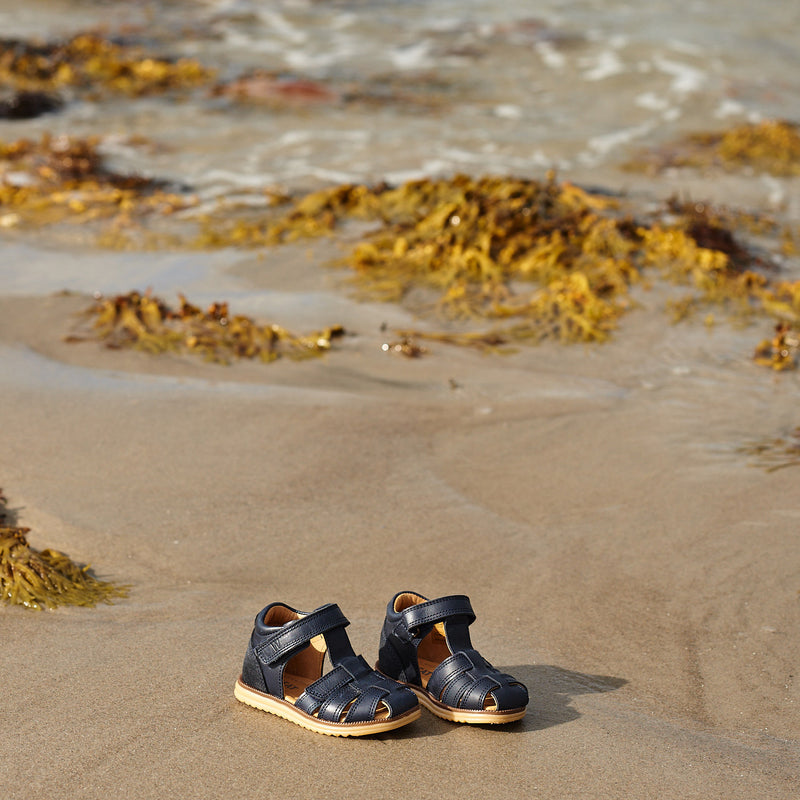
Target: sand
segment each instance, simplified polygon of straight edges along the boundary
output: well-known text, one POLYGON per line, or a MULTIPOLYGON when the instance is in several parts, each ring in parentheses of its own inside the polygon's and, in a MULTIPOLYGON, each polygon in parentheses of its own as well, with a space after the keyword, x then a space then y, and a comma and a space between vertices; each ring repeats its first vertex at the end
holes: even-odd
POLYGON ((737 450, 742 444, 796 425, 797 377, 772 375, 748 360, 754 331, 706 330, 698 323, 674 327, 643 309, 624 318, 624 334, 600 348, 547 345, 498 358, 440 346, 418 361, 383 353, 378 320, 390 307, 361 306, 353 335, 321 361, 221 367, 172 356, 158 358, 60 341, 87 296, 10 296, 0 299, 0 474, 3 488, 34 546, 61 548, 105 578, 132 585, 129 598, 96 609, 62 608, 52 613, 0 608, 2 699, 0 706, 0 796, 13 800, 68 796, 84 798, 240 797, 419 798, 796 798, 800 792, 800 642, 800 554, 797 467, 766 473, 737 450), (505 727, 457 726, 428 715, 397 733, 352 741, 321 736, 236 702, 232 694, 255 613, 276 599, 307 610, 335 601, 349 618, 353 646, 373 661, 386 602, 398 590, 469 594, 478 615, 472 638, 487 658, 529 685, 532 705, 523 721, 505 727))

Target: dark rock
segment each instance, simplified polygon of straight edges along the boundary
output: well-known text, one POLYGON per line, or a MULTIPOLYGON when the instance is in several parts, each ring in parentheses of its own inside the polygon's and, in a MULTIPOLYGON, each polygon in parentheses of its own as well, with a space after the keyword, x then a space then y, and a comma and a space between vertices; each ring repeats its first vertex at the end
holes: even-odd
POLYGON ((51 93, 36 91, 21 91, 8 95, 0 95, 0 119, 13 120, 19 120, 36 118, 44 114, 59 110, 63 105, 63 100, 57 95, 51 93))

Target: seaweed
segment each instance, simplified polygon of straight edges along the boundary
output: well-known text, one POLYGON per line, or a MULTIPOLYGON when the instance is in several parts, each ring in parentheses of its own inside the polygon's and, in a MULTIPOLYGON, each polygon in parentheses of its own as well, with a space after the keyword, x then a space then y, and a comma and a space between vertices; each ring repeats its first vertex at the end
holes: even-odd
MULTIPOLYGON (((336 265, 350 269, 349 282, 362 297, 411 305, 418 311, 434 312, 455 324, 490 323, 485 331, 405 332, 407 336, 491 349, 523 341, 601 342, 607 340, 632 305, 631 287, 648 281, 651 274, 689 289, 689 295, 668 304, 676 322, 704 308, 708 325, 717 307, 738 318, 767 317, 799 328, 800 284, 775 282, 776 265, 739 239, 739 231, 777 235, 780 230, 775 220, 672 199, 645 218, 635 218, 622 199, 557 180, 552 172, 542 181, 503 176, 467 176, 409 181, 398 186, 347 184, 319 190, 293 199, 277 192, 263 198, 269 209, 250 219, 218 199, 222 213, 206 216, 181 214, 181 225, 200 225, 194 240, 163 234, 160 243, 206 249, 225 247, 264 247, 342 232, 346 252, 336 265), (354 238, 346 224, 361 221, 354 238)), ((0 145, 0 228, 60 221, 110 221, 98 237, 99 244, 112 247, 144 246, 128 234, 141 231, 141 221, 192 209, 196 199, 152 179, 117 174, 105 167, 95 139, 45 138, 0 145)), ((145 349, 197 349, 213 361, 251 352, 268 361, 297 338, 271 325, 269 337, 236 321, 237 340, 217 353, 210 342, 222 342, 221 329, 209 333, 199 314, 191 315, 185 310, 162 318, 167 328, 139 332, 136 346, 145 349), (182 312, 184 324, 204 328, 187 346, 173 328, 182 312)), ((133 328, 123 325, 108 335, 110 343, 124 340, 133 328)), ((121 319, 131 308, 117 309, 121 319)))
POLYGON ((61 605, 95 606, 99 603, 112 603, 114 598, 126 597, 129 587, 114 584, 97 579, 91 572, 89 565, 79 566, 63 553, 49 549, 38 551, 29 545, 27 538, 30 528, 13 526, 7 507, 7 500, 0 489, 0 604, 24 606, 32 609, 55 608, 61 605))
POLYGON ((639 274, 629 258, 637 246, 635 230, 624 221, 599 213, 616 205, 613 198, 589 193, 569 183, 558 184, 552 175, 544 182, 493 176, 477 179, 459 174, 450 179, 410 181, 397 187, 349 184, 305 195, 274 220, 251 223, 240 222, 223 229, 207 224, 198 244, 202 246, 240 245, 261 246, 330 234, 346 219, 372 220, 380 226, 356 244, 342 262, 353 271, 353 282, 364 296, 398 302, 419 287, 436 293, 435 307, 450 319, 503 319, 514 316, 523 321, 507 330, 507 337, 537 339, 552 336, 568 341, 604 340, 627 304, 624 296, 639 274), (538 284, 537 289, 519 294, 519 284, 538 284))
POLYGON ((491 349, 498 337, 505 343, 554 339, 569 342, 605 341, 631 306, 630 288, 655 270, 661 278, 690 288, 691 295, 671 305, 675 320, 702 308, 720 307, 737 316, 772 315, 780 303, 769 280, 775 266, 743 244, 732 230, 775 231, 773 221, 673 199, 646 221, 627 215, 619 198, 586 190, 550 175, 544 181, 492 176, 476 179, 461 174, 448 179, 411 181, 399 186, 347 184, 313 192, 293 201, 276 217, 249 222, 241 220, 223 226, 207 220, 197 246, 269 246, 306 237, 329 235, 349 219, 366 220, 375 227, 358 238, 338 264, 352 270, 351 282, 365 298, 397 302, 410 299, 452 320, 490 320, 493 328, 481 333, 405 331, 404 335, 491 349))
POLYGON ((417 358, 427 353, 427 349, 423 346, 419 344, 409 335, 402 335, 398 341, 384 342, 381 346, 382 351, 392 353, 403 355, 409 358, 417 358))
POLYGON ((166 182, 137 175, 123 175, 107 168, 99 149, 102 142, 98 137, 45 136, 37 141, 22 139, 9 143, 0 141, 0 221, 3 227, 40 226, 67 221, 78 224, 98 220, 112 220, 119 228, 132 224, 134 220, 150 214, 169 215, 177 210, 188 208, 197 201, 182 191, 173 191, 166 182))
MULTIPOLYGON (((629 296, 632 285, 647 282, 649 274, 689 289, 689 295, 667 304, 676 322, 704 309, 707 326, 716 322, 711 309, 719 308, 735 318, 767 317, 797 325, 800 320, 800 284, 776 282, 777 264, 740 240, 739 232, 777 236, 782 231, 772 218, 673 198, 645 219, 637 219, 625 210, 622 199, 583 189, 550 174, 545 181, 493 176, 476 179, 461 174, 448 179, 410 181, 399 186, 347 184, 313 192, 292 201, 281 197, 282 212, 253 222, 240 220, 223 225, 206 220, 197 246, 269 246, 308 237, 330 235, 350 220, 363 220, 373 227, 360 235, 337 265, 351 269, 351 282, 365 298, 413 304, 455 321, 489 320, 493 326, 486 331, 398 331, 401 341, 419 339, 507 351, 514 342, 554 339, 566 342, 605 341, 617 326, 621 315, 634 305, 629 296)), ((784 245, 790 233, 783 229, 784 245)))
POLYGON ((245 72, 232 80, 216 83, 211 90, 212 96, 226 98, 238 104, 266 107, 273 111, 318 105, 331 105, 372 109, 393 105, 413 109, 430 111, 442 108, 447 94, 454 87, 436 76, 428 74, 390 74, 335 82, 313 79, 293 73, 256 69, 245 72))
POLYGON ((796 427, 786 435, 775 437, 767 437, 737 448, 737 452, 753 457, 752 465, 764 469, 770 473, 792 466, 800 466, 800 427, 796 427))
POLYGON ((213 303, 204 311, 192 304, 180 294, 180 305, 176 310, 149 292, 132 291, 109 299, 99 297, 83 316, 93 321, 88 331, 71 334, 66 340, 71 343, 98 339, 111 349, 133 348, 154 354, 169 352, 196 354, 213 363, 230 364, 236 359, 257 359, 266 363, 282 357, 298 360, 320 355, 330 349, 333 340, 345 334, 342 326, 332 326, 319 332, 298 336, 275 324, 260 324, 245 315, 231 315, 227 303, 213 303))
POLYGON ((703 170, 716 169, 732 172, 748 169, 781 177, 800 176, 800 132, 796 124, 789 121, 770 119, 755 123, 744 124, 722 132, 696 133, 658 150, 643 154, 623 166, 628 169, 657 173, 671 167, 684 167, 703 170))
POLYGON ((797 365, 797 354, 800 347, 800 330, 793 328, 787 323, 780 323, 776 325, 774 337, 763 340, 756 348, 753 357, 757 364, 770 367, 776 371, 795 369, 797 365))
POLYGON ((0 82, 22 90, 37 91, 56 91, 66 88, 85 90, 100 88, 130 96, 140 96, 176 90, 185 90, 209 84, 216 74, 193 59, 183 58, 177 59, 159 58, 137 47, 115 42, 96 33, 81 33, 61 42, 48 43, 17 40, 0 40, 0 82))
MULTIPOLYGON (((413 330, 400 330, 396 332, 401 337, 400 344, 408 343, 411 347, 419 349, 412 355, 421 355, 428 351, 425 348, 417 345, 415 340, 419 339, 452 345, 473 348, 485 353, 509 353, 515 350, 509 344, 511 335, 498 329, 485 332, 429 332, 413 330)), ((390 347, 385 344, 381 347, 386 350, 390 347)))

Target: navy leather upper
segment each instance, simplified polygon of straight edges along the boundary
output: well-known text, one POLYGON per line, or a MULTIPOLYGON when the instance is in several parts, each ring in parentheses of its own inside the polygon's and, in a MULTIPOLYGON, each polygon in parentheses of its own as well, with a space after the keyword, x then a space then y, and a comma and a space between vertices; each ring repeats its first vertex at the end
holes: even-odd
POLYGON ((456 617, 464 617, 469 625, 476 619, 469 598, 463 595, 453 595, 413 605, 400 613, 400 619, 395 629, 396 635, 401 636, 409 634, 413 637, 423 637, 436 623, 449 620, 456 617))
POLYGON ((280 605, 295 613, 303 613, 282 604, 272 604, 261 611, 256 619, 242 669, 242 682, 254 689, 284 699, 284 671, 291 658, 309 646, 312 638, 323 635, 333 669, 306 687, 295 703, 296 708, 329 722, 340 722, 342 713, 348 709, 343 722, 350 723, 372 721, 381 702, 388 708, 390 717, 396 717, 418 706, 413 692, 372 669, 363 658, 354 653, 345 629, 349 622, 336 604, 327 604, 299 618, 273 628, 263 623, 267 613, 273 606, 280 605))
POLYGON ((421 642, 436 624, 443 623, 450 655, 442 660, 435 669, 424 688, 433 698, 449 707, 477 711, 483 710, 490 694, 497 711, 518 709, 527 705, 529 699, 526 687, 512 676, 497 670, 472 647, 468 626, 476 619, 469 598, 463 595, 453 595, 429 601, 413 592, 399 592, 389 603, 381 636, 378 667, 384 674, 401 681, 423 688, 418 659, 418 649, 421 642), (395 612, 396 599, 404 594, 414 595, 424 601, 395 612))
POLYGON ((254 648, 258 658, 270 667, 275 666, 308 646, 310 639, 334 629, 346 627, 349 622, 336 604, 329 604, 321 607, 309 615, 272 629, 263 626, 260 637, 262 641, 254 648))

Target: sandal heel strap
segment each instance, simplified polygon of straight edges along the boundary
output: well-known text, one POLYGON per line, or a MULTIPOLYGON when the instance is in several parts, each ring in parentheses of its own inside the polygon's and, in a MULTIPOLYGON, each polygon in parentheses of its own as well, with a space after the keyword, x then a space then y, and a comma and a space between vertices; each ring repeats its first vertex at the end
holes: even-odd
POLYGON ((419 628, 445 621, 450 618, 458 616, 467 618, 467 624, 471 624, 476 617, 468 597, 464 595, 451 595, 411 606, 402 612, 402 625, 412 637, 419 628))
POLYGON ((287 659, 290 655, 306 646, 311 639, 333 629, 345 627, 350 623, 336 604, 328 604, 320 608, 303 618, 289 622, 254 648, 256 654, 259 660, 271 668, 287 659))

